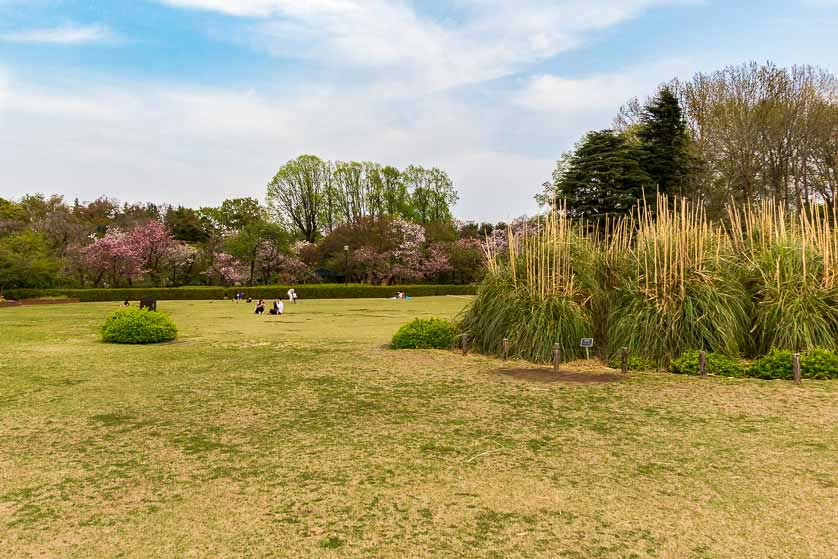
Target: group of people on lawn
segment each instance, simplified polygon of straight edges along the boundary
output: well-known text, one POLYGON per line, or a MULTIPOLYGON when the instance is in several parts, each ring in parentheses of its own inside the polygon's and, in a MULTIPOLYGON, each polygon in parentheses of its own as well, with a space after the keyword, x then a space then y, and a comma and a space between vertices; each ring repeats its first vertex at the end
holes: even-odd
MULTIPOLYGON (((279 316, 284 313, 284 303, 281 296, 277 299, 275 299, 271 308, 268 312, 270 314, 279 316)), ((260 315, 264 314, 266 310, 266 305, 264 299, 259 299, 255 308, 255 314, 260 315)), ((298 297, 294 288, 290 288, 287 293, 289 301, 293 304, 295 304, 298 297)), ((248 303, 252 302, 252 299, 248 298, 248 303)))

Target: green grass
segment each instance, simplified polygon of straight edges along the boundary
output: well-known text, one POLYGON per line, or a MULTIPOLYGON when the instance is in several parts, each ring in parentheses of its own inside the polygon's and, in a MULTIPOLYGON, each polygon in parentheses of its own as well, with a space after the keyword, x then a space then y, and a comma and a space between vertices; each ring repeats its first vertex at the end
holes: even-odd
POLYGON ((838 385, 830 381, 783 382, 635 373, 619 384, 540 384, 506 378, 494 373, 503 363, 487 356, 444 351, 393 351, 384 347, 398 326, 417 317, 454 317, 468 300, 444 296, 406 301, 374 300, 302 301, 280 318, 253 316, 249 305, 226 302, 160 302, 160 309, 172 315, 180 330, 177 342, 153 346, 114 346, 99 342, 98 327, 115 306, 105 303, 0 309, 0 557, 339 557, 508 556, 683 558, 835 557, 838 498, 838 385))

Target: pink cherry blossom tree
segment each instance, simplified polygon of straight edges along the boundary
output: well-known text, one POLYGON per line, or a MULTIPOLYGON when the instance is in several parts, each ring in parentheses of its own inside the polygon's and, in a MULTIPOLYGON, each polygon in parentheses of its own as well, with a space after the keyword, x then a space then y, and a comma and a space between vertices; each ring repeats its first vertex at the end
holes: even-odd
POLYGON ((95 287, 100 286, 105 279, 109 277, 111 286, 117 287, 123 279, 130 285, 133 281, 142 277, 145 272, 143 265, 145 260, 144 247, 138 246, 130 235, 116 228, 112 228, 104 236, 81 250, 80 255, 82 264, 89 276, 93 278, 95 287))
POLYGON ((425 234, 424 229, 421 225, 396 218, 390 225, 390 236, 393 242, 393 248, 384 254, 391 266, 389 284, 394 278, 403 281, 411 281, 423 278, 422 263, 422 249, 425 242, 425 234))
POLYGON ((176 241, 166 226, 161 222, 152 220, 131 229, 127 234, 127 240, 134 245, 137 251, 142 255, 143 265, 155 285, 159 285, 163 276, 163 269, 169 262, 177 245, 176 241))
POLYGON ((246 265, 231 255, 226 253, 214 253, 212 263, 204 273, 211 281, 214 281, 226 286, 235 285, 240 285, 246 281, 250 275, 246 265))
POLYGON ((191 273, 196 261, 198 253, 197 249, 184 242, 178 241, 171 245, 167 251, 166 260, 171 273, 171 281, 172 285, 178 285, 178 277, 187 276, 191 273))
POLYGON ((453 270, 450 260, 450 249, 448 243, 437 242, 430 245, 425 252, 421 267, 424 278, 429 280, 437 278, 441 274, 453 270))

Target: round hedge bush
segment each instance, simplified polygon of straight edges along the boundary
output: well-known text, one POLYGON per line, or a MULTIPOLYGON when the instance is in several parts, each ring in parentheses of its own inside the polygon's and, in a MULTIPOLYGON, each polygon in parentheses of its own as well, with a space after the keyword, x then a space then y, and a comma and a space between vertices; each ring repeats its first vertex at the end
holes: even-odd
POLYGON ((169 317, 161 313, 137 308, 125 308, 115 312, 106 320, 101 329, 103 341, 110 343, 131 344, 150 344, 170 341, 175 339, 177 335, 177 327, 169 317))
POLYGON ((453 325, 446 320, 435 318, 429 319, 417 319, 401 327, 392 338, 391 349, 450 349, 454 344, 456 333, 453 325))

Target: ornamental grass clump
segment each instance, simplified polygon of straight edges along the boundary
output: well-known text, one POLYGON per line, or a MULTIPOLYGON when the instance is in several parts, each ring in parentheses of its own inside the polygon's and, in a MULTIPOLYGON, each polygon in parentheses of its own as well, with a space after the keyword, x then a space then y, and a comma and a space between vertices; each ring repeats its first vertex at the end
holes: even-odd
POLYGON ((736 356, 746 346, 750 324, 748 295, 737 274, 730 241, 722 228, 711 224, 700 206, 694 206, 685 200, 676 201, 671 207, 666 197, 658 196, 655 214, 647 207, 641 208, 628 263, 618 281, 608 319, 608 342, 612 348, 624 346, 662 365, 687 350, 697 348, 736 356))
POLYGON ((174 322, 167 316, 159 312, 136 308, 124 308, 116 311, 106 320, 101 329, 102 338, 104 342, 122 344, 151 344, 165 342, 174 340, 177 335, 177 328, 174 322))
POLYGON ((558 344, 564 359, 571 359, 579 354, 579 339, 593 335, 592 301, 594 278, 593 245, 581 230, 577 230, 562 212, 556 212, 533 223, 525 224, 518 233, 509 226, 506 251, 498 252, 493 244, 487 243, 487 273, 474 301, 461 317, 459 327, 469 338, 471 346, 483 353, 501 354, 504 338, 509 338, 512 354, 536 362, 549 362, 552 358, 554 345, 558 344))
POLYGON ((502 354, 504 338, 509 338, 511 354, 537 362, 550 362, 555 343, 566 359, 580 356, 579 339, 593 336, 604 357, 628 346, 630 354, 661 368, 688 351, 705 351, 734 358, 763 356, 774 348, 803 351, 818 347, 838 350, 838 212, 819 206, 805 207, 790 217, 779 203, 767 202, 752 208, 730 208, 727 225, 709 221, 701 205, 659 196, 653 209, 642 205, 630 216, 588 224, 571 221, 562 207, 551 215, 524 224, 519 230, 511 227, 501 250, 493 239, 486 239, 487 273, 475 299, 461 317, 459 326, 476 350, 489 354, 502 354))
POLYGON ((838 349, 838 230, 833 225, 836 221, 835 208, 830 217, 818 206, 805 207, 795 216, 788 216, 782 206, 772 201, 767 201, 754 208, 730 209, 731 238, 740 261, 743 279, 752 294, 754 305, 752 314, 753 354, 758 355, 766 354, 773 348, 804 351, 818 347, 838 349))

